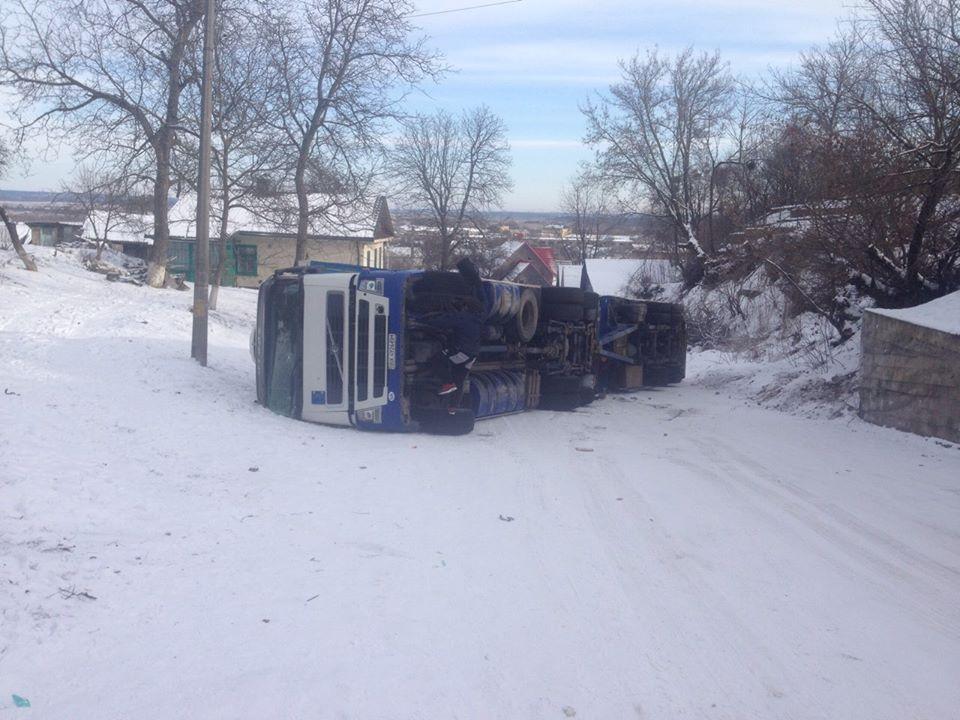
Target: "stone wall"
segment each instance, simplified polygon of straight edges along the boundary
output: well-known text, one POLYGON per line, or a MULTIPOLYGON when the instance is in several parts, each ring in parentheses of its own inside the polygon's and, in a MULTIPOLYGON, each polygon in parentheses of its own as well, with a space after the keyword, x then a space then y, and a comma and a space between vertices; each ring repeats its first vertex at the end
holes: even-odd
POLYGON ((866 421, 927 436, 934 436, 960 443, 960 335, 950 334, 868 311, 863 319, 860 391, 860 416, 866 421))

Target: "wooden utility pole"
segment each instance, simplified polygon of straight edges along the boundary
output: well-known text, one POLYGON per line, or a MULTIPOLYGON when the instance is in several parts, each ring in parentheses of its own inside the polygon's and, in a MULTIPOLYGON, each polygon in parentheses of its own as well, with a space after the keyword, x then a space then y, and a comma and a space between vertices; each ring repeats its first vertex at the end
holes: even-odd
POLYGON ((212 92, 212 78, 214 62, 216 0, 206 0, 203 53, 199 175, 197 198, 197 220, 193 317, 191 355, 203 366, 207 366, 208 328, 209 241, 210 191, 212 92))

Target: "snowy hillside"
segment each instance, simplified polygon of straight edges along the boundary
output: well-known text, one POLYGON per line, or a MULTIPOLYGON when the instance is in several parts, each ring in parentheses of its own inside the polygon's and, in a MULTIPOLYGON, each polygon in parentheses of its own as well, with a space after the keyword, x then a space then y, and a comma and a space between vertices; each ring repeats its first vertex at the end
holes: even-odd
POLYGON ((247 342, 255 307, 254 291, 226 289, 211 322, 210 368, 189 360, 191 293, 115 284, 82 269, 75 255, 35 247, 41 272, 26 273, 4 254, 0 263, 0 717, 89 720, 196 718, 793 718, 889 719, 953 717, 960 706, 960 448, 850 420, 813 420, 759 408, 732 383, 714 385, 705 380, 730 369, 722 355, 701 354, 692 361, 694 380, 677 387, 607 398, 573 414, 537 412, 481 423, 471 436, 376 435, 311 425, 273 415, 256 404, 247 342))

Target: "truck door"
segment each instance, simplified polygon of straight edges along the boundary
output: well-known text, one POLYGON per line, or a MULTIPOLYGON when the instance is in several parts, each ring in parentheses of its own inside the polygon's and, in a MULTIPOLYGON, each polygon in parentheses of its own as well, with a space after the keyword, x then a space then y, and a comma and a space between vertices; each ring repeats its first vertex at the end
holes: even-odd
POLYGON ((354 407, 357 414, 361 419, 374 421, 379 408, 387 403, 387 355, 389 300, 382 296, 358 290, 356 294, 356 328, 354 352, 355 362, 354 407))

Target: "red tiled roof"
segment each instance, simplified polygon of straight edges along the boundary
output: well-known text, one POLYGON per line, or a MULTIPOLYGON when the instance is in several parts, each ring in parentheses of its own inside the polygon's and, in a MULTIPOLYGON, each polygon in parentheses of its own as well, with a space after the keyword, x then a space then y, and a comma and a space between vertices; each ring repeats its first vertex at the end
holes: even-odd
POLYGON ((553 248, 549 247, 531 247, 531 249, 551 272, 552 277, 555 277, 557 271, 557 267, 553 248))

